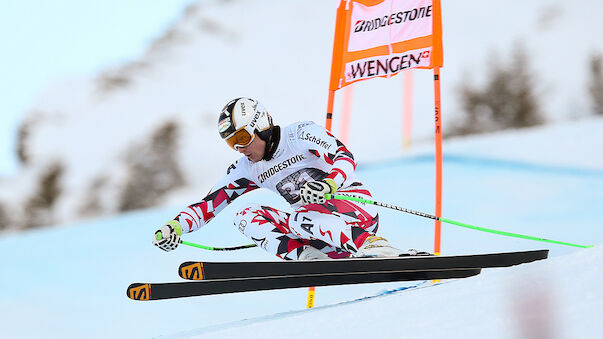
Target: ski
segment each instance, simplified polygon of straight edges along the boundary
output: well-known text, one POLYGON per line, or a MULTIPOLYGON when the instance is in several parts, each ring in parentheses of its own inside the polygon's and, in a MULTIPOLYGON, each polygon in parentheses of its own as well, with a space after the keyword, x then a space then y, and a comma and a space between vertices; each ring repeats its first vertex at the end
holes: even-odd
POLYGON ((127 295, 130 299, 139 300, 157 300, 231 293, 318 286, 387 282, 463 278, 478 275, 481 271, 480 267, 473 269, 423 270, 401 271, 382 271, 376 272, 372 271, 348 273, 327 273, 308 275, 274 276, 230 279, 178 282, 174 283, 132 283, 127 290, 127 295))
POLYGON ((361 258, 330 260, 304 261, 245 262, 195 262, 191 261, 182 263, 179 268, 179 276, 188 280, 205 280, 281 276, 308 275, 326 273, 356 273, 367 272, 425 270, 454 269, 467 269, 497 267, 506 267, 548 258, 548 250, 527 251, 471 255, 443 256, 415 256, 384 258, 361 258))

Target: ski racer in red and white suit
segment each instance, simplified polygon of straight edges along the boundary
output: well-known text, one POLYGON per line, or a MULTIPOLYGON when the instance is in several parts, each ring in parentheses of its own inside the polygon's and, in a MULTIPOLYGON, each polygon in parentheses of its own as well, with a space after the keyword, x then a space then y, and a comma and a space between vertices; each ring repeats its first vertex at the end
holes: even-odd
MULTIPOLYGON (((319 250, 325 258, 342 258, 355 255, 368 238, 376 234, 379 218, 374 205, 335 199, 327 200, 322 203, 304 203, 301 194, 302 188, 312 182, 321 184, 333 193, 364 198, 372 197, 369 190, 362 184, 355 173, 356 163, 352 154, 345 145, 324 128, 312 122, 296 122, 286 127, 272 126, 269 138, 260 138, 256 129, 250 133, 256 133, 246 147, 233 147, 245 155, 227 169, 225 174, 202 201, 189 206, 181 212, 163 228, 157 231, 154 244, 165 250, 173 250, 178 244, 180 234, 196 231, 210 221, 231 202, 242 195, 258 188, 266 188, 281 195, 292 207, 292 213, 254 203, 236 213, 234 224, 243 234, 269 253, 287 260, 308 259, 299 257, 306 249, 319 250), (255 155, 250 149, 260 142, 267 146, 255 155)), ((220 132, 230 127, 232 120, 237 121, 236 117, 226 122, 221 120, 220 132)), ((310 259, 321 259, 314 253, 310 259)))

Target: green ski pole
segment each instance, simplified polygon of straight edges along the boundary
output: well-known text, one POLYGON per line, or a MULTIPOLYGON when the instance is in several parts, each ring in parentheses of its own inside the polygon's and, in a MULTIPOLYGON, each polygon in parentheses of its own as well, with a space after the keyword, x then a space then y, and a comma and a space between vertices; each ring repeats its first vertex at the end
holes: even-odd
POLYGON ((189 242, 180 240, 180 243, 189 246, 207 250, 216 251, 230 251, 243 249, 252 248, 257 246, 257 244, 251 244, 232 247, 214 247, 206 246, 189 242))
POLYGON ((466 228, 500 235, 525 239, 575 247, 584 248, 590 248, 594 245, 582 245, 552 240, 526 235, 496 230, 472 225, 452 220, 439 217, 425 213, 412 210, 390 204, 354 197, 347 196, 326 194, 325 197, 327 200, 331 199, 335 199, 355 201, 388 208, 415 215, 427 218, 466 228))

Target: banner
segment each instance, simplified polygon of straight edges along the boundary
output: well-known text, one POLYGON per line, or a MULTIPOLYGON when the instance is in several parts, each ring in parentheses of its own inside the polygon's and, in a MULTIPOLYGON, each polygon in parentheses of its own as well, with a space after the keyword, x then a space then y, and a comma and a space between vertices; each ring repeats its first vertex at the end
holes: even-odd
POLYGON ((357 81, 378 77, 390 77, 405 69, 442 67, 443 63, 441 16, 440 0, 341 0, 337 13, 330 83, 329 89, 334 91, 357 81))

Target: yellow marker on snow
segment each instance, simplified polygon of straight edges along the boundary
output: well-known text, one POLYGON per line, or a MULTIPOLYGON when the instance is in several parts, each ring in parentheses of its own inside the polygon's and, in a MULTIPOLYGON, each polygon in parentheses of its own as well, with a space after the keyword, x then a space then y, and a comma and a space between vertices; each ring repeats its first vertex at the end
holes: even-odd
POLYGON ((307 304, 307 308, 313 308, 314 304, 315 296, 315 287, 310 287, 308 291, 307 304))

